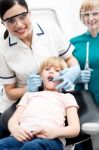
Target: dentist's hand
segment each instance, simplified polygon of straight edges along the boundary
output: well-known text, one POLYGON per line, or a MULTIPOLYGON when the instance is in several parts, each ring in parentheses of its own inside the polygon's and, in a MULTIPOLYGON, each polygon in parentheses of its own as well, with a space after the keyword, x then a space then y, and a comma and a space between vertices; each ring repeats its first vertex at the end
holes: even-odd
POLYGON ((75 65, 75 66, 69 68, 63 69, 65 70, 60 71, 60 75, 54 78, 53 81, 59 81, 57 80, 62 81, 56 88, 56 89, 60 90, 61 89, 65 90, 65 91, 72 87, 72 86, 75 81, 79 76, 80 72, 80 69, 79 65, 75 65))
POLYGON ((32 73, 28 76, 27 81, 27 91, 30 92, 34 92, 38 91, 39 87, 42 85, 42 81, 40 75, 39 75, 32 73))
POLYGON ((56 87, 57 90, 61 90, 62 89, 66 91, 67 90, 72 87, 73 84, 69 78, 65 76, 67 75, 63 74, 63 76, 61 73, 60 76, 55 77, 53 80, 54 81, 59 81, 57 80, 63 81, 58 85, 56 87))

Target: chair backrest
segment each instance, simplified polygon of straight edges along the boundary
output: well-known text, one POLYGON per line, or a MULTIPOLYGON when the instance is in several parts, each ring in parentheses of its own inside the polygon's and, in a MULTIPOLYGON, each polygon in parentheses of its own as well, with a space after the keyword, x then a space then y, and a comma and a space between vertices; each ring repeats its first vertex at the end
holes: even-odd
MULTIPOLYGON (((99 123, 99 109, 95 102, 94 98, 94 94, 92 92, 85 90, 81 90, 83 91, 70 91, 69 93, 73 94, 76 99, 77 102, 80 108, 79 107, 78 113, 80 120, 80 124, 82 125, 84 123, 99 123)), ((85 134, 81 129, 81 131, 78 137, 67 139, 66 138, 67 144, 67 145, 77 143, 84 140, 89 138, 90 136, 91 135, 85 134)))
POLYGON ((72 91, 69 93, 73 94, 76 99, 78 104, 80 108, 79 107, 78 113, 80 118, 80 122, 82 125, 82 123, 97 122, 99 123, 99 108, 95 102, 94 98, 95 100, 95 98, 93 93, 89 91, 85 90, 81 90, 83 91, 72 91))
POLYGON ((41 21, 46 22, 50 22, 48 21, 54 22, 62 29, 58 18, 57 14, 55 10, 50 8, 35 8, 31 9, 32 16, 32 20, 35 22, 38 22, 36 21, 43 22, 41 21))

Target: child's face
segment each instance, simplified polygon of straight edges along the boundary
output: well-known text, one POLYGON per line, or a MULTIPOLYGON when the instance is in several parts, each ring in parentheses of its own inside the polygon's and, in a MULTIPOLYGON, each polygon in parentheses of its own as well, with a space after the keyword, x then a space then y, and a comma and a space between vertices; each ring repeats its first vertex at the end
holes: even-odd
POLYGON ((61 70, 61 68, 59 67, 48 66, 44 68, 42 72, 42 75, 41 76, 43 81, 44 89, 45 90, 57 91, 56 88, 56 86, 61 82, 58 81, 54 82, 50 79, 53 78, 59 75, 59 73, 61 70))

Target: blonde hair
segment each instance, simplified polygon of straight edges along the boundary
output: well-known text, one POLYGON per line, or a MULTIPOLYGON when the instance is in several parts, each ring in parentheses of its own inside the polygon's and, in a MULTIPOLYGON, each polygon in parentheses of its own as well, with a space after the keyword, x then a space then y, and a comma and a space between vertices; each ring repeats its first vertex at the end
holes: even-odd
POLYGON ((67 68, 67 64, 66 63, 62 58, 58 57, 50 57, 46 59, 41 65, 39 71, 40 76, 41 75, 44 68, 50 66, 56 67, 60 67, 61 71, 62 70, 66 68, 67 68))
POLYGON ((99 6, 99 0, 84 0, 80 8, 80 19, 82 19, 82 14, 83 12, 87 12, 93 10, 94 8, 98 8, 99 6))

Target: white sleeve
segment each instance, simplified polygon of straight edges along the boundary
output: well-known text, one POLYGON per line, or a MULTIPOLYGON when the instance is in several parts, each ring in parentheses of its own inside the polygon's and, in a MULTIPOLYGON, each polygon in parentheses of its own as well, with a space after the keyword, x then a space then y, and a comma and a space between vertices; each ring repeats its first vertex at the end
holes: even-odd
POLYGON ((70 42, 66 40, 63 32, 61 28, 55 23, 52 24, 53 28, 52 26, 53 30, 52 28, 54 34, 54 38, 56 39, 57 46, 59 50, 59 56, 63 58, 64 59, 68 58, 72 53, 72 52, 74 48, 75 47, 71 44, 70 43, 70 42))
POLYGON ((10 70, 9 66, 8 66, 6 61, 2 55, 0 55, 0 84, 11 84, 16 82, 16 80, 14 72, 11 70, 10 70))

